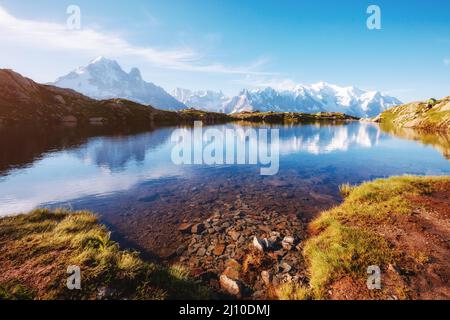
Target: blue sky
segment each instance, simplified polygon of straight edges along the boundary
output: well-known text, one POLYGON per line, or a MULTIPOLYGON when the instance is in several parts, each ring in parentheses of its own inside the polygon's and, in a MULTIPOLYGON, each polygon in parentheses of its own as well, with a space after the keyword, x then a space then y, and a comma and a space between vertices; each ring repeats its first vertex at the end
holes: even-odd
POLYGON ((289 87, 298 83, 308 84, 324 81, 344 86, 353 85, 368 90, 381 90, 407 101, 450 95, 450 0, 421 1, 371 1, 357 0, 335 1, 266 0, 262 1, 242 0, 211 0, 91 1, 77 0, 65 1, 0 0, 0 67, 12 68, 40 82, 51 81, 100 55, 116 59, 127 70, 134 66, 140 68, 145 79, 154 82, 169 91, 176 87, 221 90, 229 94, 236 94, 240 89, 267 86, 289 87), (78 31, 66 30, 66 8, 73 3, 81 8, 82 29, 78 31), (366 27, 367 7, 373 3, 381 8, 382 30, 370 30, 366 27))

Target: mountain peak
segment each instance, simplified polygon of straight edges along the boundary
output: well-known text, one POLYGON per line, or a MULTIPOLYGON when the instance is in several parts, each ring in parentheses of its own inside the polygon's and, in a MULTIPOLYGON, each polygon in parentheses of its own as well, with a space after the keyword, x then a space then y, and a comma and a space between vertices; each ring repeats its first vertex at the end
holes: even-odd
POLYGON ((116 62, 117 61, 113 60, 107 58, 103 56, 100 56, 92 60, 91 61, 89 64, 93 64, 106 63, 116 62))
POLYGON ((139 69, 134 67, 134 68, 131 69, 129 75, 134 79, 138 80, 142 80, 142 78, 141 73, 139 69))
POLYGON ((74 71, 56 80, 53 85, 64 88, 69 88, 95 99, 109 99, 120 98, 130 100, 135 102, 152 106, 159 109, 176 110, 184 109, 186 106, 164 91, 164 89, 142 79, 141 72, 136 68, 132 68, 129 73, 125 72, 121 67, 117 61, 100 56, 91 61, 88 65, 79 67, 74 71))

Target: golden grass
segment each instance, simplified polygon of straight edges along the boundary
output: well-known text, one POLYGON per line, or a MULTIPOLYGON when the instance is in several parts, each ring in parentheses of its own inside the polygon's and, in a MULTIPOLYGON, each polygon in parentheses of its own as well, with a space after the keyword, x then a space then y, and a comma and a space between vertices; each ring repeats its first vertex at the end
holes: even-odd
POLYGON ((309 288, 307 288, 295 283, 284 283, 275 289, 275 291, 276 295, 279 300, 284 300, 288 301, 293 300, 306 300, 310 299, 311 293, 309 288))
POLYGON ((137 252, 122 251, 117 243, 111 240, 109 232, 105 226, 99 224, 96 217, 91 213, 83 211, 71 212, 60 210, 51 211, 46 209, 40 209, 27 214, 0 219, 0 250, 6 254, 0 259, 6 259, 19 270, 23 263, 35 269, 51 267, 51 281, 43 279, 45 287, 35 288, 24 279, 9 279, 0 284, 0 298, 12 299, 25 297, 28 292, 29 298, 40 299, 98 299, 98 288, 108 288, 111 293, 107 298, 114 299, 176 299, 181 297, 195 299, 208 297, 208 292, 189 279, 187 271, 178 266, 166 267, 144 262, 137 252), (69 291, 65 286, 67 275, 66 270, 69 265, 80 266, 82 273, 82 290, 69 291))
MULTIPOLYGON (((384 238, 374 232, 372 226, 382 223, 388 223, 395 214, 412 214, 412 205, 408 200, 409 196, 429 194, 434 191, 439 182, 449 181, 450 177, 423 177, 403 176, 377 180, 354 187, 349 185, 342 186, 340 190, 346 197, 343 204, 323 213, 311 224, 310 228, 313 235, 305 244, 303 253, 308 265, 311 286, 314 298, 320 299, 324 297, 327 287, 332 281, 337 280, 346 274, 355 277, 363 277, 366 273, 367 267, 371 265, 386 265, 395 261, 396 255, 384 238)), ((423 256, 417 259, 424 260, 423 256)))

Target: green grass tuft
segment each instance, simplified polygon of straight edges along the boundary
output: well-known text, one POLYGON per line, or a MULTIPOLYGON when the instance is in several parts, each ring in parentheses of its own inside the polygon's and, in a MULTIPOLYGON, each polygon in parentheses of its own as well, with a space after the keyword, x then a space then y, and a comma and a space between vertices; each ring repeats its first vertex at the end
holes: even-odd
POLYGON ((37 299, 174 299, 180 298, 197 299, 208 297, 208 292, 189 277, 187 271, 177 266, 167 267, 141 261, 138 252, 124 251, 120 250, 119 245, 110 239, 110 233, 105 226, 99 224, 94 214, 85 211, 73 212, 62 210, 51 211, 46 209, 39 209, 28 214, 0 219, 0 253, 3 260, 7 260, 12 269, 3 271, 12 274, 16 273, 14 279, 6 277, 0 279, 0 298, 9 299, 31 297, 37 299), (68 290, 66 286, 66 269, 71 265, 80 266, 82 274, 82 290, 68 290), (100 288, 106 288, 107 296, 99 296, 100 288), (38 280, 29 282, 30 275, 38 280), (46 269, 46 275, 38 271, 46 269), (40 284, 35 289, 36 283, 40 284), (34 291, 33 295, 27 294, 34 291))
MULTIPOLYGON (((328 285, 346 274, 356 278, 365 276, 368 266, 373 265, 385 266, 396 259, 396 254, 385 239, 374 232, 374 228, 378 225, 389 223, 395 215, 412 214, 412 206, 409 198, 416 195, 426 195, 435 191, 440 182, 448 182, 450 178, 446 177, 422 177, 404 176, 377 180, 354 187, 344 184, 340 189, 345 197, 344 203, 337 207, 325 212, 310 224, 310 228, 313 235, 306 243, 303 252, 308 265, 310 281, 314 297, 320 299, 324 297, 328 285)), ((421 260, 426 260, 422 257, 417 258, 421 260)))

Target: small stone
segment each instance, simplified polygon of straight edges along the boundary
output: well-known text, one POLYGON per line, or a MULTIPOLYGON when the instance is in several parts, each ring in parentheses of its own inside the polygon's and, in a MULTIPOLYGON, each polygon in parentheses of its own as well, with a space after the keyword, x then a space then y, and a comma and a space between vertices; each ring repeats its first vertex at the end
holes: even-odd
POLYGON ((272 237, 280 238, 281 236, 281 234, 279 232, 273 231, 270 233, 271 238, 272 237))
POLYGON ((192 223, 184 223, 179 226, 178 231, 187 233, 188 232, 190 231, 192 227, 192 223))
POLYGON ((281 265, 281 269, 282 268, 284 273, 289 273, 287 272, 291 271, 292 267, 288 264, 285 262, 284 261, 281 265))
POLYGON ((271 232, 271 229, 267 226, 262 225, 258 226, 258 229, 264 232, 269 233, 271 232))
POLYGON ((192 225, 191 232, 193 234, 201 234, 205 229, 204 224, 203 224, 199 223, 201 224, 197 224, 193 226, 192 225))
POLYGON ((215 246, 214 251, 213 250, 214 255, 219 256, 220 256, 224 253, 225 249, 225 245, 223 244, 219 244, 215 246))
POLYGON ((237 274, 237 277, 228 276, 231 278, 233 278, 237 279, 241 270, 241 265, 234 259, 228 259, 226 263, 225 264, 226 269, 231 269, 235 271, 236 273, 232 273, 234 274, 238 273, 237 274))
POLYGON ((236 269, 232 267, 227 267, 223 273, 223 275, 225 275, 229 278, 234 280, 238 280, 240 275, 239 270, 236 269))
POLYGON ((263 282, 266 286, 269 286, 271 283, 271 277, 269 272, 267 271, 262 271, 261 276, 261 278, 263 282))
POLYGON ((187 247, 184 243, 183 245, 179 246, 176 251, 176 253, 178 256, 183 254, 184 250, 185 251, 187 247))
POLYGON ((206 253, 206 249, 204 248, 200 248, 197 252, 197 256, 204 256, 206 253))
POLYGON ((264 247, 262 241, 261 241, 255 236, 253 239, 253 246, 258 250, 262 252, 264 252, 264 247))
POLYGON ((97 293, 98 299, 105 299, 112 296, 116 293, 115 290, 107 287, 102 287, 98 289, 98 295, 97 293))
POLYGON ((220 277, 220 284, 222 289, 228 293, 234 296, 240 296, 240 288, 237 282, 233 280, 226 276, 227 275, 222 274, 220 277))
POLYGON ((237 231, 236 231, 233 230, 229 232, 230 237, 235 241, 237 241, 239 239, 240 235, 237 231))
POLYGON ((245 216, 244 215, 241 211, 237 211, 234 216, 238 218, 245 216))
POLYGON ((265 248, 266 249, 270 249, 272 248, 274 243, 270 240, 266 238, 262 239, 262 242, 265 248))
POLYGON ((389 264, 388 266, 388 270, 393 273, 398 274, 399 274, 399 272, 397 268, 392 264, 389 264))
POLYGON ((294 239, 293 237, 288 236, 284 238, 283 241, 283 242, 287 243, 291 245, 293 245, 295 240, 294 239))

